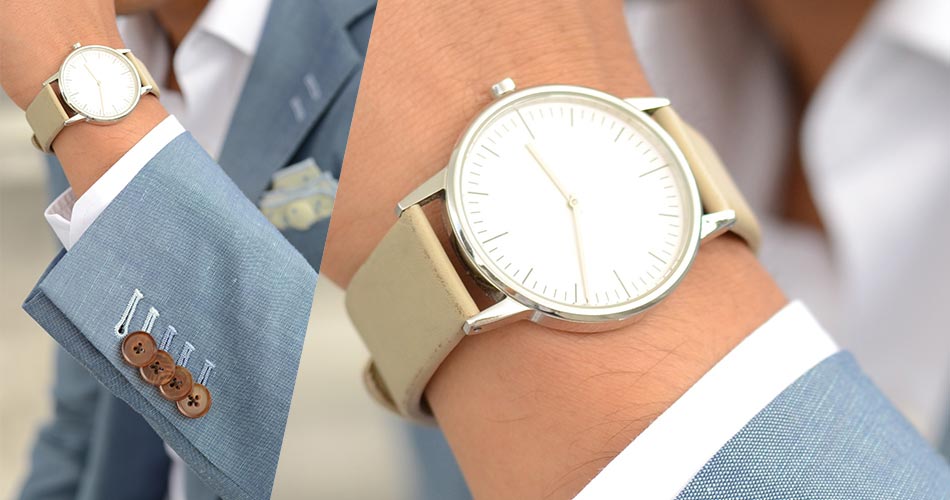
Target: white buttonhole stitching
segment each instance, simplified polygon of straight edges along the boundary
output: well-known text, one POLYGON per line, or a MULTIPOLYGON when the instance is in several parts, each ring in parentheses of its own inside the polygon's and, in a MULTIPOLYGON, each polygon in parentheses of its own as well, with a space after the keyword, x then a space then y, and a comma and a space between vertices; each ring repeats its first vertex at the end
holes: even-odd
POLYGON ((212 370, 215 366, 211 361, 206 359, 203 367, 196 382, 207 387, 207 382, 209 377, 212 370))
POLYGON ((177 364, 185 368, 189 360, 191 354, 195 349, 194 345, 186 341, 183 346, 178 358, 177 364))
POLYGON ((151 329, 153 328, 155 320, 160 316, 159 311, 153 307, 150 307, 147 315, 141 330, 151 334, 151 329))
POLYGON ((168 325, 163 336, 160 344, 158 349, 168 352, 174 337, 177 333, 176 329, 172 326, 168 325))
POLYGON ((138 289, 135 289, 119 321, 115 326, 114 330, 117 337, 122 338, 127 334, 133 316, 139 302, 144 296, 138 289))

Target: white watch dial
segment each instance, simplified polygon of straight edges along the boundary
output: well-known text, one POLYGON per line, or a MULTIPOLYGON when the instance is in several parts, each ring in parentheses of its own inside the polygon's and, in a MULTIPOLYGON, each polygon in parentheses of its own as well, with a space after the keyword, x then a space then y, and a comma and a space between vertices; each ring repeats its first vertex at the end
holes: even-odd
POLYGON ((59 84, 62 95, 68 104, 79 113, 97 121, 112 121, 127 115, 135 106, 139 99, 141 83, 136 70, 128 59, 111 48, 98 46, 87 46, 76 50, 65 60, 60 72, 59 84))
POLYGON ((457 157, 451 182, 457 223, 456 234, 461 236, 493 279, 529 302, 554 311, 568 311, 578 315, 595 317, 627 311, 661 295, 684 273, 683 264, 691 262, 698 240, 698 198, 694 181, 679 157, 646 122, 649 118, 620 102, 582 93, 542 92, 515 99, 497 110, 472 133, 457 157))

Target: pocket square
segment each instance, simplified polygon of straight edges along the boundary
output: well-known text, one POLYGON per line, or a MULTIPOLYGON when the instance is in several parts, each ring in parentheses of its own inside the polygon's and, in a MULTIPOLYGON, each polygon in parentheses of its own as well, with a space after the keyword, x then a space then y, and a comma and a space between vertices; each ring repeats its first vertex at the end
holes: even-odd
POLYGON ((275 227, 282 230, 290 228, 301 231, 308 229, 315 223, 328 218, 331 212, 337 189, 337 182, 329 172, 322 171, 312 157, 275 172, 272 181, 272 189, 264 193, 259 204, 261 211, 275 227))

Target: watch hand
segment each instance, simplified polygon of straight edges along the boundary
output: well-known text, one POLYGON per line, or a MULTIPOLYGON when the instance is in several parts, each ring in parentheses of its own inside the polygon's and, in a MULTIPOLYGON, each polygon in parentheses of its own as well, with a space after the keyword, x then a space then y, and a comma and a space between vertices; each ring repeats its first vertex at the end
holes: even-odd
POLYGON ((536 162, 541 168, 556 187, 568 203, 570 205, 572 201, 572 197, 560 182, 558 178, 554 174, 542 159, 537 151, 531 143, 526 143, 525 147, 536 162))
POLYGON ((579 262, 579 266, 581 278, 581 282, 584 298, 586 303, 590 303, 589 296, 589 288, 586 269, 586 259, 583 250, 583 243, 580 229, 579 216, 579 200, 573 196, 569 196, 568 200, 568 204, 571 210, 573 225, 575 236, 576 248, 579 262))
POLYGON ((90 75, 96 81, 97 85, 101 87, 101 83, 98 79, 94 74, 88 65, 89 64, 84 63, 84 66, 87 71, 90 75))
POLYGON ((101 84, 99 84, 98 87, 100 99, 101 111, 104 115, 105 113, 105 106, 104 101, 103 90, 101 84))

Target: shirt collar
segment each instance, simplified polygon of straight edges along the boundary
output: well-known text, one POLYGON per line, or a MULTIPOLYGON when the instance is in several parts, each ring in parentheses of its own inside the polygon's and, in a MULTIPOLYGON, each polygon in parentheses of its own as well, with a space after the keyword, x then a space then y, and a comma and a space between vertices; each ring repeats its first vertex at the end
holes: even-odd
POLYGON ((234 47, 247 56, 254 56, 261 38, 270 6, 272 0, 212 0, 205 8, 192 29, 194 31, 203 31, 218 37, 234 47))
POLYGON ((885 0, 876 12, 874 21, 886 31, 899 40, 918 50, 923 51, 950 65, 950 31, 947 24, 950 19, 950 3, 946 0, 885 0))

